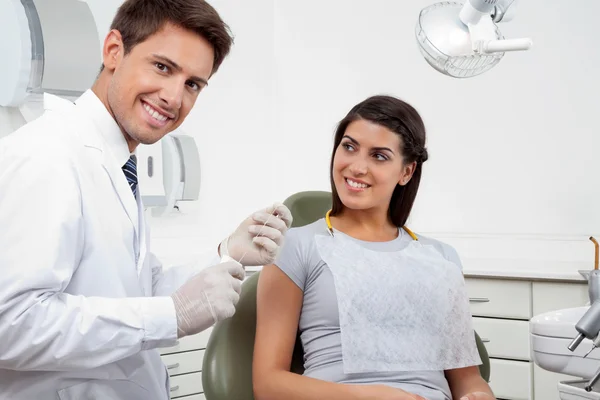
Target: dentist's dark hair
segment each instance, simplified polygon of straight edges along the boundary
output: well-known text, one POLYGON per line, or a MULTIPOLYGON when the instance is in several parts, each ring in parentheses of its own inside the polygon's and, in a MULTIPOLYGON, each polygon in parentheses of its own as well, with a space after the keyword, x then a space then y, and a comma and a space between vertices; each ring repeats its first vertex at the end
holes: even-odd
POLYGON ((212 47, 214 52, 213 68, 211 75, 215 74, 230 51, 233 41, 228 25, 223 21, 218 13, 210 4, 203 0, 126 0, 119 8, 112 22, 110 29, 115 29, 121 33, 125 56, 138 44, 144 41, 164 27, 166 23, 170 23, 193 32, 207 40, 212 47))
POLYGON ((403 227, 409 216, 417 194, 420 182, 423 163, 428 159, 428 153, 426 147, 426 131, 424 123, 416 109, 407 103, 395 97, 383 95, 378 95, 369 98, 354 106, 339 123, 335 132, 334 143, 330 166, 330 179, 332 194, 332 216, 341 213, 344 207, 337 192, 333 178, 333 166, 335 155, 349 124, 354 121, 365 120, 382 126, 399 135, 401 140, 401 148, 399 149, 405 163, 416 162, 416 167, 412 177, 405 186, 397 185, 393 192, 388 209, 388 217, 393 224, 398 227, 403 227))

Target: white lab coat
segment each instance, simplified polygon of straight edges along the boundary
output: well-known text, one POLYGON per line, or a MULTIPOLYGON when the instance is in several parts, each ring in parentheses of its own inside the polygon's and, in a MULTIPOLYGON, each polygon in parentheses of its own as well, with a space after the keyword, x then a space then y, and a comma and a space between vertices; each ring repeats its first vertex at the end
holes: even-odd
POLYGON ((41 117, 0 141, 0 399, 57 399, 166 400, 169 396, 168 374, 156 348, 174 345, 177 331, 176 315, 170 294, 199 269, 190 267, 162 270, 160 262, 148 251, 149 240, 140 199, 135 200, 121 168, 130 156, 125 141, 116 124, 93 92, 88 91, 74 104, 56 97, 45 95, 45 113, 41 117))

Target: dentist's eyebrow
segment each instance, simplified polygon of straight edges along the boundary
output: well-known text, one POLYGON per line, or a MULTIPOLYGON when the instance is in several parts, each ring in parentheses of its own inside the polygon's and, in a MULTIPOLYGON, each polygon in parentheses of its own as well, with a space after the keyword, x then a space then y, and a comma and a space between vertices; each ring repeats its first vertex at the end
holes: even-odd
MULTIPOLYGON (((157 54, 152 54, 152 57, 162 63, 179 72, 183 71, 182 70, 181 66, 180 66, 175 62, 167 57, 157 54)), ((195 81, 199 83, 201 83, 206 86, 208 85, 208 81, 205 79, 196 76, 192 76, 191 75, 190 80, 195 81)))

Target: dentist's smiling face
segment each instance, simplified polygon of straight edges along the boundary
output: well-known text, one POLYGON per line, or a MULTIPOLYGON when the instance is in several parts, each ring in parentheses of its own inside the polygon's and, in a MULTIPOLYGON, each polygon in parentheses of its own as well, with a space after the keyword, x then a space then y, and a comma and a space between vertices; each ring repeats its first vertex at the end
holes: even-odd
POLYGON ((112 74, 107 94, 109 110, 125 134, 130 148, 140 143, 151 144, 158 141, 168 133, 179 127, 192 109, 201 90, 206 86, 212 71, 214 57, 213 48, 205 39, 195 33, 172 24, 166 24, 163 28, 132 48, 129 54, 125 55, 119 31, 110 32, 105 44, 104 67, 112 74))
POLYGON ((385 127, 363 119, 359 119, 349 124, 339 145, 336 150, 333 162, 333 179, 336 189, 341 201, 345 207, 355 210, 365 210, 378 208, 387 210, 394 190, 398 184, 405 185, 410 180, 414 168, 413 164, 405 165, 401 152, 402 146, 401 137, 385 127))

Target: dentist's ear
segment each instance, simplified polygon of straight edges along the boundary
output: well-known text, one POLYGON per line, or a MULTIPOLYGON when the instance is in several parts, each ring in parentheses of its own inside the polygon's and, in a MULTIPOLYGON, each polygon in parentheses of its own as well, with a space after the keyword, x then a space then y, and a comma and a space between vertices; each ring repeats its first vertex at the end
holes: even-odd
POLYGON ((121 33, 117 30, 112 29, 107 35, 104 42, 102 55, 103 57, 103 64, 105 68, 112 71, 117 67, 123 55, 123 43, 121 33))

